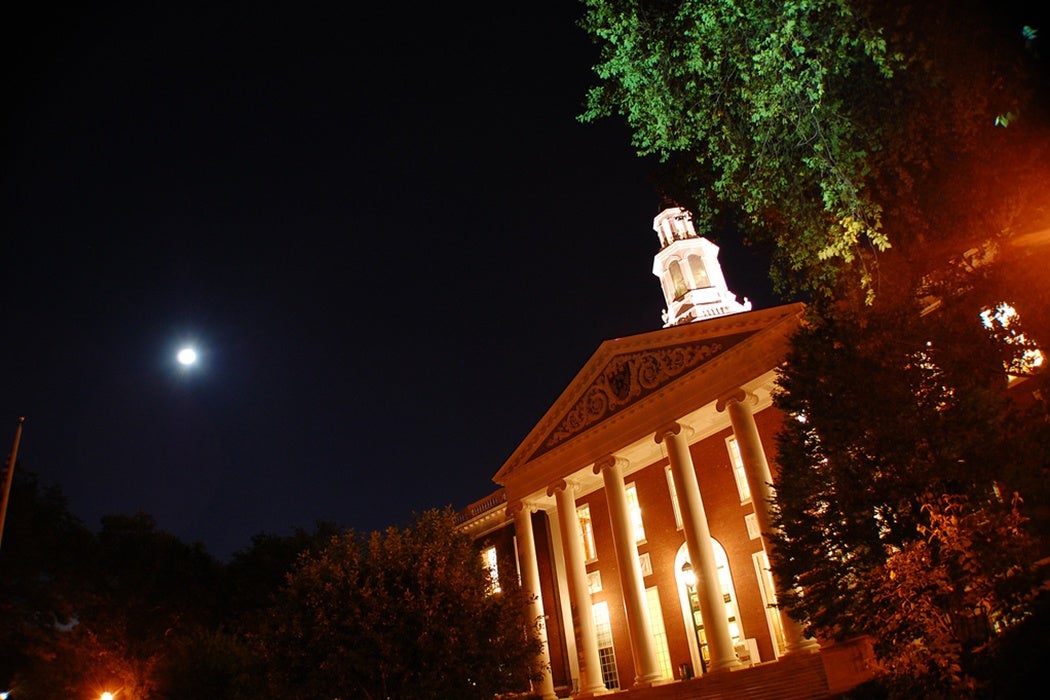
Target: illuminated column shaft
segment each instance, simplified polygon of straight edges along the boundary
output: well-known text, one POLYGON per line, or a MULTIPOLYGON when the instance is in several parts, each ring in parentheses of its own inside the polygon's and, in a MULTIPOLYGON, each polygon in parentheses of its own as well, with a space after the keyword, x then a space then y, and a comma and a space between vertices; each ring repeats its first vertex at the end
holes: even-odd
MULTIPOLYGON (((772 558, 773 546, 767 535, 773 531, 772 511, 775 495, 773 480, 757 426, 749 402, 754 399, 741 389, 716 402, 716 410, 728 413, 737 443, 754 506, 756 519, 761 533, 761 541, 768 559, 772 558)), ((782 609, 778 609, 788 653, 815 650, 819 645, 815 640, 806 638, 801 626, 782 609)), ((782 590, 781 582, 775 573, 771 572, 778 597, 782 590)))
POLYGON ((681 425, 674 423, 656 432, 656 442, 666 441, 671 471, 683 520, 683 528, 693 570, 698 578, 697 588, 704 627, 711 659, 709 672, 733 669, 741 665, 736 655, 729 629, 724 598, 717 572, 717 567, 710 531, 693 464, 685 439, 680 437, 681 425))
POLYGON ((532 693, 546 700, 556 699, 551 671, 548 641, 536 553, 535 541, 530 508, 521 502, 508 505, 508 511, 513 512, 518 543, 518 554, 523 586, 530 600, 528 610, 529 620, 539 620, 537 633, 542 645, 537 664, 542 670, 543 676, 541 680, 532 682, 532 693))
POLYGON ((574 612, 573 619, 580 665, 580 688, 578 696, 587 697, 607 692, 602 678, 596 630, 587 579, 583 549, 580 535, 579 522, 571 486, 562 480, 548 489, 548 495, 555 495, 558 510, 566 561, 565 566, 569 582, 570 596, 574 612))
POLYGON ((626 494, 623 473, 627 461, 609 455, 595 464, 593 472, 602 474, 608 504, 614 541, 614 549, 624 593, 624 599, 629 633, 636 671, 635 686, 649 686, 662 678, 655 650, 651 623, 632 520, 626 494))

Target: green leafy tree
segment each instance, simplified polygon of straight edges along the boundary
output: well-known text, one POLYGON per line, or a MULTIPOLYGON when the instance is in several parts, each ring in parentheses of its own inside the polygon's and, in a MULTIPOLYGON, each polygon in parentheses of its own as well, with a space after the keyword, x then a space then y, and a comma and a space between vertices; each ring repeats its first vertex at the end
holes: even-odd
POLYGON ((1050 126, 1038 31, 1012 1, 916 0, 888 3, 871 0, 585 0, 583 27, 599 45, 598 83, 588 94, 584 121, 618 115, 628 122, 639 155, 657 157, 666 196, 694 207, 707 236, 738 226, 749 241, 770 249, 777 290, 807 294, 811 323, 796 336, 780 377, 778 405, 791 417, 778 438, 778 540, 774 567, 790 587, 781 602, 822 639, 870 633, 888 666, 933 692, 960 692, 976 687, 979 652, 996 645, 958 636, 955 621, 972 614, 972 600, 961 592, 996 591, 986 599, 998 638, 1031 612, 1031 555, 1046 554, 1048 431, 1044 396, 1029 390, 1047 378, 1034 376, 1011 397, 1005 370, 1024 373, 1032 339, 1049 343, 1044 254, 1035 253, 1036 232, 1050 228, 1050 126), (959 564, 966 551, 981 551, 982 536, 1017 517, 1017 536, 983 567, 959 564), (1009 307, 1033 322, 1031 335, 1018 324, 989 319, 990 329, 979 323, 978 312, 1009 307), (891 613, 903 590, 924 622, 891 613), (999 590, 1004 581, 1021 583, 1024 595, 999 590), (1015 514, 1010 496, 1016 491, 1024 499, 1015 514), (921 313, 935 299, 939 305, 934 313, 921 313))
POLYGON ((273 612, 269 630, 259 639, 270 673, 272 693, 311 698, 490 698, 498 692, 527 690, 539 646, 535 620, 525 620, 526 602, 523 592, 503 577, 501 593, 489 594, 490 578, 471 539, 456 531, 452 512, 427 511, 407 529, 390 528, 364 539, 351 531, 334 538, 323 551, 304 555, 288 581, 273 612))
POLYGON ((588 94, 584 121, 618 114, 628 122, 638 154, 656 156, 666 164, 671 198, 694 204, 699 228, 712 235, 727 220, 744 228, 749 240, 771 242, 777 289, 828 296, 841 282, 854 288, 858 280, 868 303, 886 283, 909 286, 944 256, 926 249, 943 241, 956 254, 978 237, 1033 230, 1050 222, 1042 185, 1047 181, 1050 140, 1035 89, 1034 54, 1026 52, 1021 22, 1004 22, 1005 8, 966 0, 912 0, 890 3, 861 0, 583 0, 586 9, 582 25, 600 47, 596 86, 588 94), (877 268, 891 244, 901 249, 888 275, 877 268))

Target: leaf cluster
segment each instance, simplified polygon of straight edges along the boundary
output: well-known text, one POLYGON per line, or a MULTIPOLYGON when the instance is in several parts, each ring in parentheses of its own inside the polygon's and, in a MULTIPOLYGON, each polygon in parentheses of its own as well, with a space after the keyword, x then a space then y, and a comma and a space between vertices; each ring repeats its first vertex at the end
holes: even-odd
POLYGON ((873 570, 869 578, 874 605, 862 617, 864 626, 881 630, 876 651, 895 694, 904 697, 971 697, 981 690, 977 677, 979 659, 995 635, 1019 625, 1030 616, 1043 574, 1036 564, 1038 545, 1025 526, 1016 497, 1010 502, 987 501, 976 505, 967 496, 929 493, 922 497, 923 522, 917 528, 919 536, 888 556, 885 563, 873 570))
POLYGON ((365 538, 349 532, 333 537, 325 549, 302 557, 281 591, 268 628, 257 639, 270 671, 271 688, 278 692, 294 692, 298 697, 387 698, 486 698, 499 692, 526 691, 539 649, 535 620, 524 619, 528 599, 513 583, 501 580, 502 592, 490 595, 488 574, 471 539, 455 530, 451 512, 427 511, 408 529, 392 528, 365 538))
POLYGON ((639 0, 583 0, 587 10, 580 24, 600 47, 600 60, 594 68, 599 82, 588 91, 583 121, 618 115, 629 124, 639 155, 656 155, 672 166, 664 172, 687 183, 702 235, 710 235, 726 211, 744 227, 750 240, 773 243, 773 275, 780 292, 827 296, 840 284, 859 285, 870 303, 879 284, 878 261, 891 244, 906 244, 905 259, 921 244, 948 235, 994 234, 1032 224, 1034 206, 1042 200, 1034 184, 1045 174, 1050 139, 1032 103, 1032 67, 1019 32, 1009 40, 1000 23, 989 21, 980 3, 921 0, 887 4, 860 0, 692 0, 656 3, 639 0), (996 127, 997 114, 1025 114, 1006 128, 996 127))
POLYGON ((775 403, 789 418, 777 438, 778 475, 773 567, 787 589, 780 602, 815 635, 824 639, 870 634, 891 667, 914 674, 926 663, 940 682, 957 689, 967 682, 960 655, 971 650, 958 638, 955 622, 980 607, 999 625, 1008 626, 1023 617, 1033 586, 1029 563, 1044 552, 1048 505, 1046 452, 1050 437, 1045 400, 1046 376, 1036 375, 1012 387, 1007 374, 1031 346, 1021 340, 1021 328, 986 328, 978 311, 1014 299, 1003 280, 1013 273, 1010 265, 992 265, 961 277, 946 277, 936 292, 941 302, 934 312, 923 314, 917 304, 879 302, 857 314, 840 307, 836 313, 814 314, 792 341, 792 349, 780 370, 775 403), (1022 498, 1011 511, 1014 492, 1022 498))
POLYGON ((126 698, 160 697, 165 688, 162 681, 174 655, 190 645, 197 634, 220 624, 221 567, 199 544, 189 545, 158 529, 150 515, 104 517, 99 534, 94 534, 69 513, 65 499, 56 487, 41 488, 32 472, 16 471, 0 565, 3 569, 2 590, 3 639, 1 651, 3 682, 13 681, 15 696, 25 698, 83 697, 119 688, 126 698))

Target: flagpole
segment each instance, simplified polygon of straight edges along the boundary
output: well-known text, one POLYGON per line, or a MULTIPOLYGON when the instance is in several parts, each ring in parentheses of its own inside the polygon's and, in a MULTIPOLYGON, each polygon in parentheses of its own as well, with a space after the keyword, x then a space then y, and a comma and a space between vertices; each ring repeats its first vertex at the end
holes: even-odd
POLYGON ((10 455, 4 479, 2 498, 0 501, 0 543, 2 543, 2 539, 13 476, 23 425, 25 418, 21 416, 18 420, 13 446, 10 455))

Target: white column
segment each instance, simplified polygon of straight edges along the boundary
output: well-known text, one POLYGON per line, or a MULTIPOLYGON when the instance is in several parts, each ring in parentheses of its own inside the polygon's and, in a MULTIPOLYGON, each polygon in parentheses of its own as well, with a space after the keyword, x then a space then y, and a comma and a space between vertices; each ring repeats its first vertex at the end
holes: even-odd
POLYGON ((716 672, 740 667, 741 663, 736 655, 729 630, 725 604, 717 571, 717 565, 711 541, 710 531, 693 464, 686 440, 679 435, 682 427, 675 422, 656 432, 656 442, 666 441, 671 471, 675 484, 687 547, 693 569, 698 579, 697 587, 707 643, 711 659, 708 672, 716 672))
POLYGON ((584 555, 572 486, 562 479, 547 489, 548 496, 555 495, 558 509, 573 611, 572 619, 579 657, 580 673, 578 697, 589 697, 607 692, 602 677, 591 599, 588 587, 584 555))
POLYGON ((528 610, 529 619, 538 622, 537 634, 542 646, 536 662, 543 675, 541 680, 532 682, 532 693, 546 700, 553 700, 558 697, 554 691, 546 625, 536 553, 535 540, 531 517, 532 509, 520 501, 508 505, 507 510, 514 515, 515 527, 518 543, 518 554, 524 590, 529 599, 528 610))
POLYGON ((550 539, 552 564, 555 588, 553 604, 557 609, 559 619, 564 621, 560 640, 565 646, 565 655, 569 666, 567 670, 568 678, 576 679, 580 677, 579 661, 580 655, 577 651, 576 638, 572 621, 572 605, 568 577, 565 567, 566 558, 562 541, 561 519, 556 504, 546 511, 550 529, 549 533, 550 539))
MULTIPOLYGON (((768 558, 772 560, 772 544, 767 535, 773 532, 772 512, 775 495, 772 476, 751 407, 756 398, 739 389, 717 401, 716 409, 728 413, 740 453, 761 534, 761 542, 768 558)), ((816 651, 820 645, 811 638, 806 638, 801 625, 788 615, 784 609, 778 608, 788 653, 816 651)), ((783 590, 779 578, 771 571, 777 595, 783 590)))
POLYGON ((624 602, 636 673, 634 686, 639 687, 649 687, 662 678, 655 650, 651 623, 632 520, 626 495, 623 470, 628 461, 610 455, 594 464, 594 472, 602 475, 608 504, 614 541, 614 549, 624 596, 624 602))

